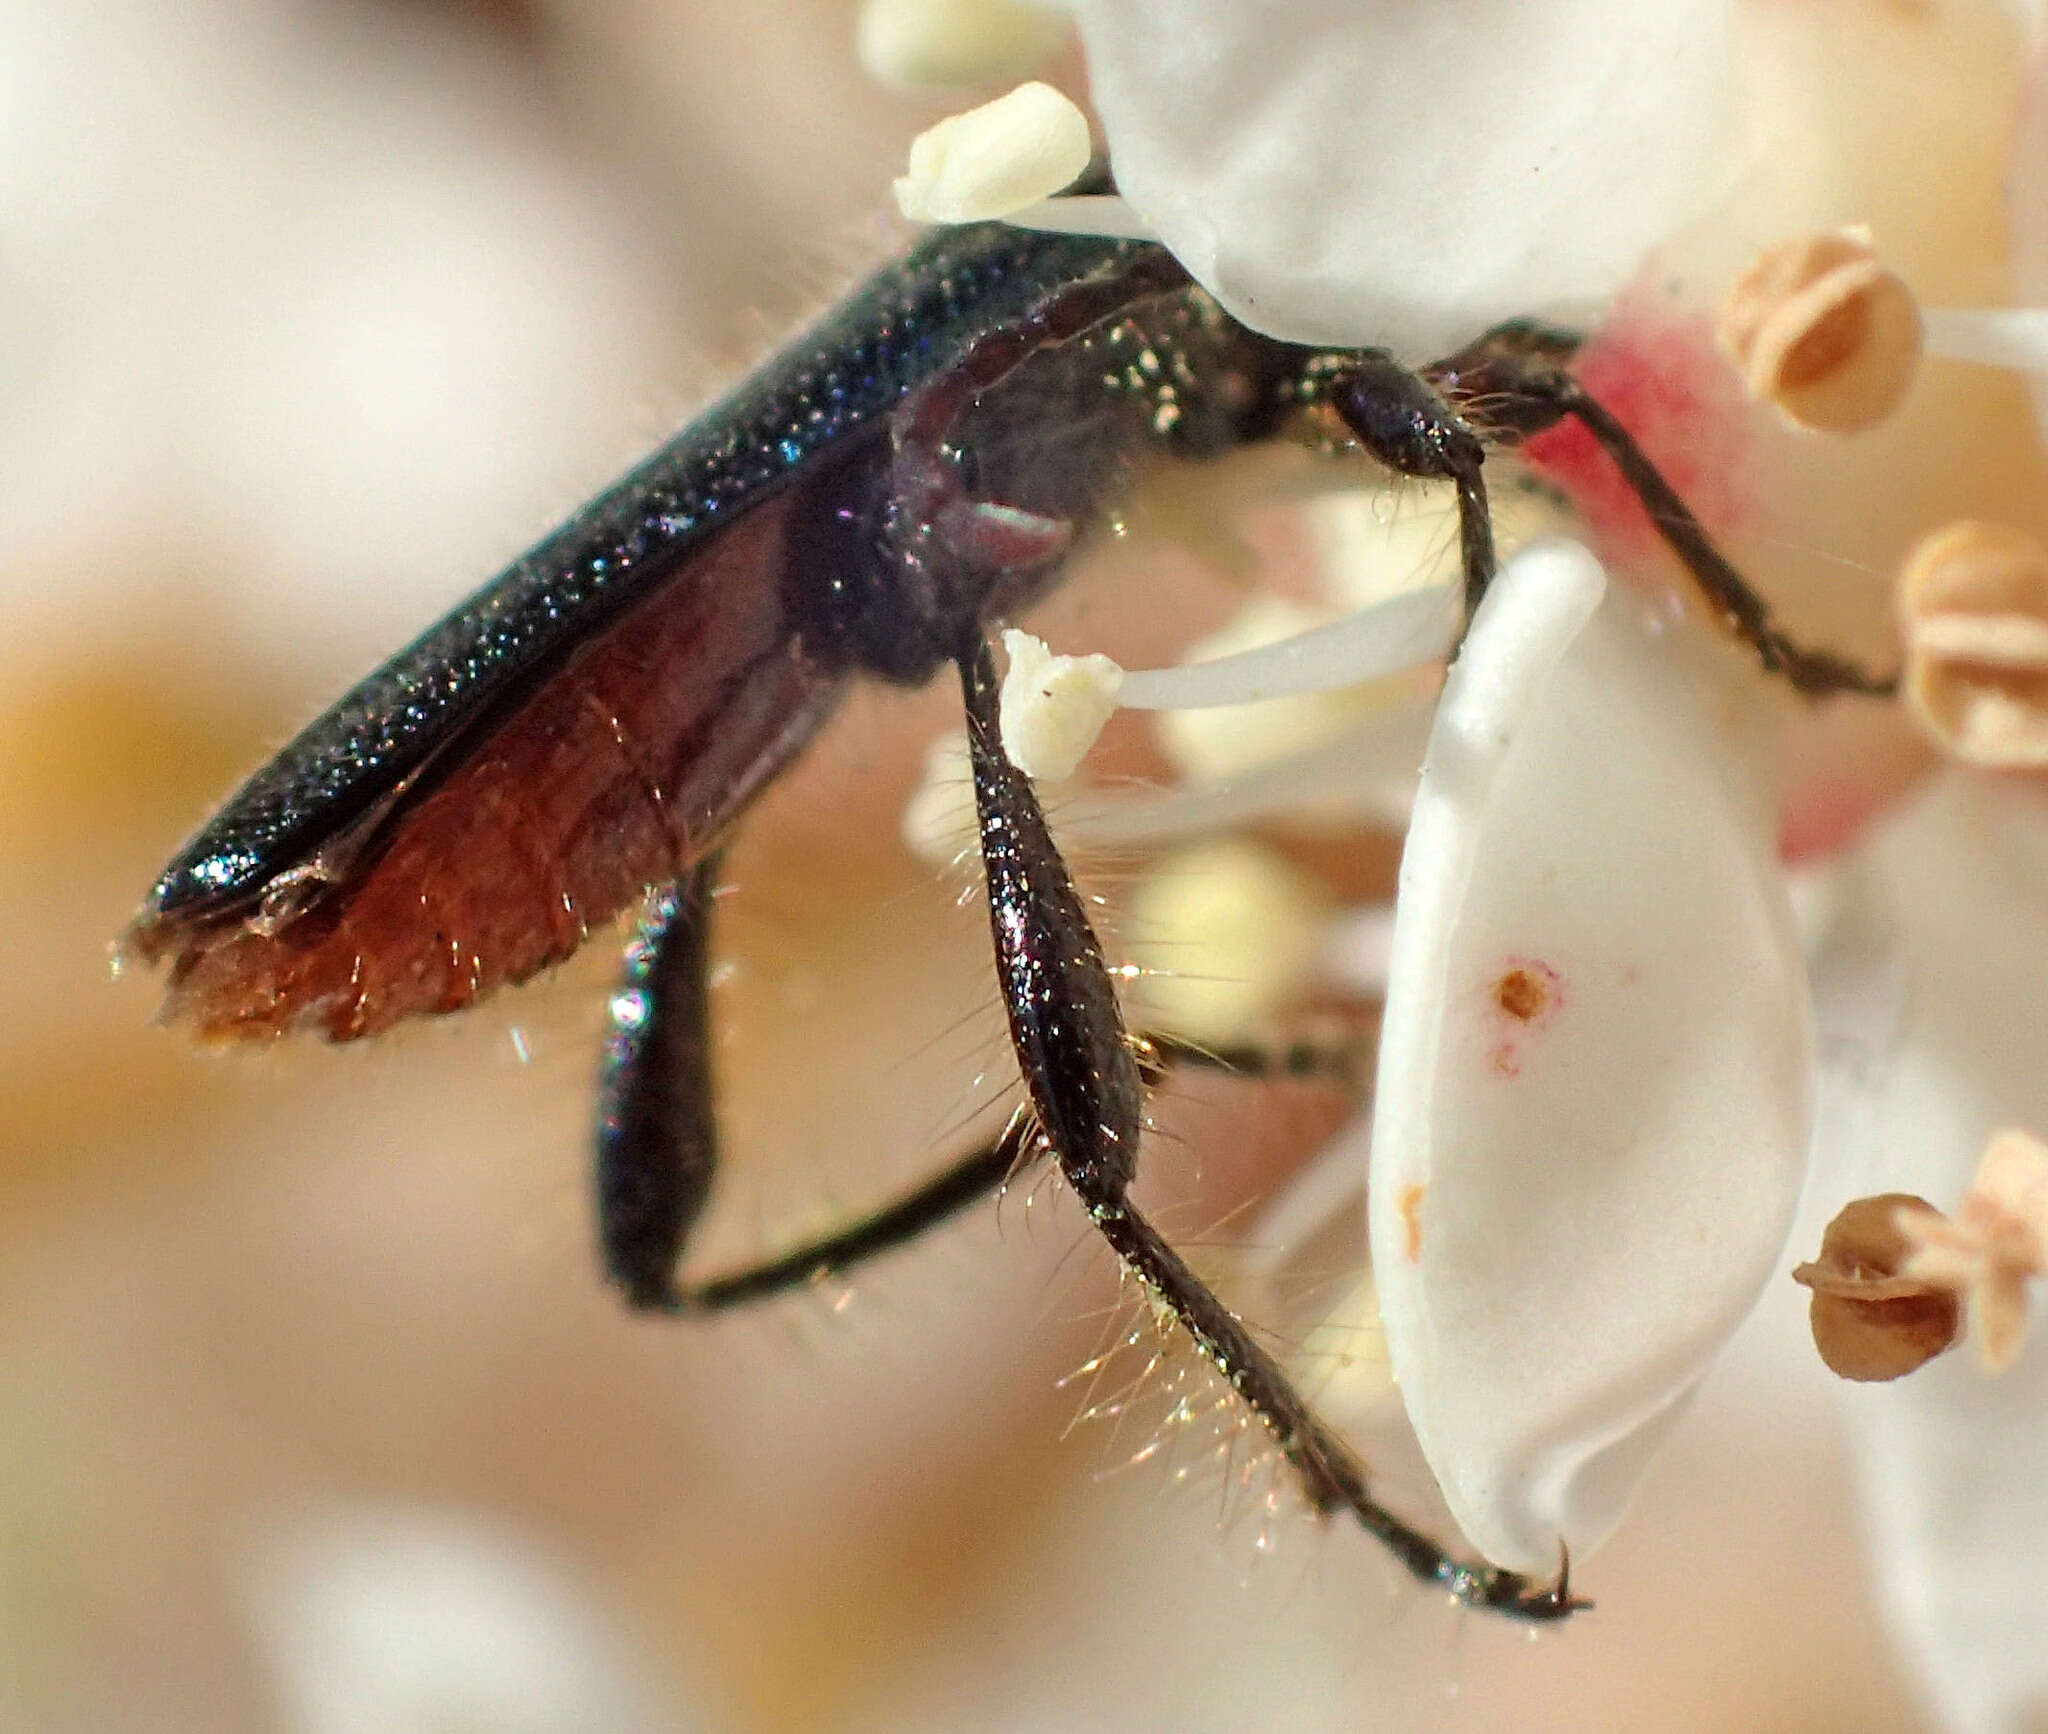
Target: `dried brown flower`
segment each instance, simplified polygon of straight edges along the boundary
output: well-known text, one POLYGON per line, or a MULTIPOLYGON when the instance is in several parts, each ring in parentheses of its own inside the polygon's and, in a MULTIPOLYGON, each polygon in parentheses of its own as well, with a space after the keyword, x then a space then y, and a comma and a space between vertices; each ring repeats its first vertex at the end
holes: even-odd
POLYGON ((1942 1284, 1902 1273, 1915 1245, 1897 1223, 1903 1206, 1932 1212, 1924 1201, 1907 1194, 1886 1194, 1852 1201, 1828 1224, 1818 1260, 1796 1267, 1792 1278, 1813 1290, 1809 1319, 1815 1343, 1825 1364, 1840 1377, 1861 1382, 1896 1379, 1950 1348, 1962 1332, 1961 1304, 1954 1290, 1942 1284))

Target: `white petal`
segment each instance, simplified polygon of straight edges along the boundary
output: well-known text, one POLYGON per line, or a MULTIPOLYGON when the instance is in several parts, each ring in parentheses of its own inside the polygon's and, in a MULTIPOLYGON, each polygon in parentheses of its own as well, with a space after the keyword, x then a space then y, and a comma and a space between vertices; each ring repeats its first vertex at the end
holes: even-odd
MULTIPOLYGON (((2048 807, 2036 787, 1951 771, 1880 834, 1844 891, 1842 916, 1816 963, 1816 986, 1834 1065, 1819 1158, 1830 1198, 1897 1187, 1949 1207, 1964 1193, 1987 1135, 2007 1122, 2048 1130, 2048 807)), ((2048 1652, 2039 1641, 2043 1559, 2048 1557, 2048 1347, 2038 1333, 2004 1376, 1987 1379, 1971 1355, 1949 1355, 1896 1384, 1843 1390, 1880 1591, 1893 1628, 1946 1729, 2011 1730, 2035 1727, 2048 1697, 2048 1652)))
POLYGON ((1810 1048, 1803 984, 1765 802, 1688 638, 1658 638, 1630 596, 1610 594, 1589 554, 1556 542, 1531 548, 1502 570, 1452 671, 1431 740, 1401 873, 1373 1128, 1371 1241, 1390 1354, 1416 1433, 1461 1528, 1489 1559, 1530 1572, 1555 1570, 1562 1541, 1579 1560, 1609 1535, 1649 1454, 1773 1270, 1799 1193, 1808 1141, 1810 1048))
POLYGON ((1726 0, 1633 0, 1622 28, 1611 0, 1459 0, 1075 0, 1092 83, 1120 190, 1196 277, 1245 323, 1293 341, 1383 345, 1414 358, 1442 352, 1496 320, 1613 292, 1652 246, 1716 189, 1716 168, 1726 161, 1723 116, 1728 53, 1726 0))

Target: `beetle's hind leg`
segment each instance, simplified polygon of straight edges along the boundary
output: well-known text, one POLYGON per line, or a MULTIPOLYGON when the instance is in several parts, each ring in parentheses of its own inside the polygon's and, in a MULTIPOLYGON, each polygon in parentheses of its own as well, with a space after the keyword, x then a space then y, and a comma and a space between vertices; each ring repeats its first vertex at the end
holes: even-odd
MULTIPOLYGON (((1020 1112, 999 1137, 966 1153, 897 1199, 756 1264, 690 1282, 676 1274, 691 1229, 704 1206, 716 1167, 703 981, 706 964, 706 875, 654 896, 629 951, 626 978, 612 1000, 613 1034, 606 1047, 596 1173, 605 1270, 635 1308, 678 1312, 723 1311, 759 1302, 824 1281, 900 1248, 994 1194, 1046 1154, 1033 1117, 1020 1112)), ((1181 1064, 1214 1068, 1240 1077, 1321 1081, 1359 1088, 1364 1061, 1357 1041, 1207 1050, 1162 1034, 1136 1038, 1141 1067, 1150 1085, 1181 1064)))
POLYGON ((1496 328, 1465 349, 1423 370, 1423 377, 1464 413, 1471 424, 1495 445, 1515 445, 1569 417, 1577 420, 1601 447, 1643 507, 1657 531, 1731 631, 1754 650, 1763 668, 1809 696, 1847 693, 1882 697, 1896 691, 1897 676, 1878 675, 1834 653, 1801 644, 1778 625, 1768 604, 1721 553, 1700 521, 1612 412, 1580 384, 1567 365, 1577 344, 1570 335, 1531 321, 1514 321, 1496 328))
POLYGON ((717 1165, 717 1130, 711 1073, 708 1013, 709 932, 716 857, 701 862, 683 881, 652 893, 628 948, 622 978, 612 996, 600 1083, 595 1172, 600 1248, 606 1273, 635 1309, 678 1310, 683 1303, 674 1278, 683 1246, 706 1204, 717 1165))
POLYGON ((687 1241, 709 1198, 717 1166, 717 1130, 708 997, 710 914, 717 862, 707 860, 683 882, 652 894, 628 949, 622 981, 613 993, 601 1077, 595 1172, 601 1252, 606 1273, 635 1309, 680 1312, 725 1310, 799 1288, 894 1249, 995 1191, 1038 1152, 1022 1115, 995 1141, 976 1149, 895 1202, 770 1260, 701 1282, 684 1283, 677 1274, 687 1241))
POLYGON ((996 1141, 971 1152, 899 1200, 836 1231, 760 1264, 698 1283, 682 1283, 677 1275, 687 1240, 707 1203, 717 1167, 717 1126, 709 1019, 710 915, 717 862, 704 861, 682 882, 652 894, 627 952, 623 978, 613 994, 600 1083, 595 1172, 601 1254, 607 1275, 635 1309, 676 1312, 725 1310, 800 1287, 898 1247, 996 1190, 1036 1152, 1021 1117, 996 1141))
MULTIPOLYGON (((633 1308, 674 1312, 724 1310, 803 1287, 896 1249, 1002 1188, 1010 1176, 1043 1155, 1034 1120, 1022 1114, 996 1139, 969 1152, 900 1198, 831 1232, 749 1267, 687 1284, 677 1277, 682 1253, 708 1199, 717 1166, 717 1133, 709 1019, 710 917, 717 862, 702 862, 683 882, 652 894, 628 949, 623 977, 613 994, 601 1077, 595 1172, 601 1251, 606 1273, 633 1308)), ((1162 1034, 1140 1038, 1137 1050, 1147 1083, 1155 1083, 1177 1064, 1207 1065, 1242 1075, 1354 1082, 1360 1062, 1356 1044, 1295 1044, 1275 1050, 1239 1048, 1214 1053, 1162 1034)))
MULTIPOLYGON (((972 1150, 892 1202, 762 1262, 710 1278, 677 1285, 674 1291, 680 1311, 717 1311, 754 1303, 828 1279, 904 1246, 1002 1189, 1017 1175, 1042 1160, 1047 1153, 1034 1116, 1021 1110, 997 1139, 972 1150)), ((1243 1078, 1326 1082, 1354 1089, 1361 1087, 1364 1063, 1359 1043, 1292 1042, 1279 1047, 1237 1046, 1211 1051, 1161 1033, 1133 1038, 1145 1081, 1154 1086, 1179 1064, 1210 1068, 1243 1078)))

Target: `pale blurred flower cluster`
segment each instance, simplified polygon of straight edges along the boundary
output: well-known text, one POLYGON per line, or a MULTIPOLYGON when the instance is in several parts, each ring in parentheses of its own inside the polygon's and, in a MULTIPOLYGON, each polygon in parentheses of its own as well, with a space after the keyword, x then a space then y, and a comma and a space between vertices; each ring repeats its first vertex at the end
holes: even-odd
MULTIPOLYGON (((1997 1128, 2048 1130, 2048 811, 2034 776, 1948 766, 1898 706, 1801 708, 1710 651, 1646 543, 1602 539, 1601 667, 1631 695, 1602 727, 1681 732, 1638 692, 1623 610, 1681 663, 1710 752, 1684 774, 1744 817, 1617 860, 1688 878, 1668 928, 1699 983, 1688 1094, 1651 1104, 1619 1070, 1600 1081, 1645 1126, 1768 1127, 1741 1196, 1658 1192, 1558 1243, 1499 1233, 1500 1211, 1607 1207, 1587 1168, 1540 1185, 1540 1142, 1601 1125, 1433 1121, 1524 1169, 1473 1172, 1472 1259, 1536 1261, 1477 1340, 1484 1379, 1419 1391, 1430 1459, 1496 1421, 1512 1461, 1519 1402, 1557 1389, 1510 1314, 1538 1303, 1544 1246, 1637 1287, 1649 1316, 1713 1321, 1627 1419, 1669 1440, 1620 1515, 1646 1452, 1557 1475, 1533 1509, 1615 1530, 1580 1581, 1600 1607, 1539 1643, 1421 1596, 1359 1535, 1318 1528, 1185 1357, 1111 1356, 1089 1398, 1061 1380, 1134 1327, 1076 1211, 1043 1187, 829 1293, 700 1330, 622 1318, 594 1276, 581 1168, 605 956, 463 1020, 352 1051, 203 1059, 148 1025, 150 983, 105 981, 104 940, 207 802, 351 678, 601 483, 856 271, 902 243, 890 188, 924 127, 1033 73, 1091 105, 1131 221, 1167 238, 1236 310, 1276 330, 1433 352, 1506 313, 1613 310, 1589 356, 1803 638, 1891 667, 1893 578, 1920 537, 1963 518, 2048 537, 2036 392, 2025 372, 1926 356, 1896 411, 1863 433, 1820 439, 1707 389, 1657 399, 1659 379, 1734 379, 1710 338, 1717 300, 1770 245, 1858 226, 1924 308, 1995 309, 2048 295, 2048 151, 2031 17, 1989 0, 1682 0, 1616 30, 1610 5, 1486 5, 1480 26, 1423 6, 1076 0, 1071 13, 957 0, 793 4, 756 17, 672 0, 13 0, 0 8, 0 345, 8 827, 0 834, 7 1221, 0 1331, 0 1718, 15 1727, 1337 1728, 1463 1719, 1536 1727, 2020 1728, 2048 1704, 2034 1627, 2048 1537, 2048 1358, 2037 1333, 1998 1380, 1952 1353, 1892 1386, 1837 1389, 1814 1355, 1790 1267, 1849 1197, 1910 1190, 1956 1215, 1997 1128), (1805 1068, 1753 1112, 1725 1017, 1754 963, 1689 898, 1734 885, 1758 936, 1814 982, 1815 1162, 1785 1256, 1805 1068), (904 83, 984 82, 937 99, 890 94, 860 60, 904 83), (1718 1368, 1686 1397, 1760 1279, 1765 1293, 1718 1368), (1719 781, 1759 732, 1756 782, 1719 781)), ((955 721, 947 693, 863 696, 749 825, 732 859, 719 1007, 734 1159, 702 1256, 735 1260, 919 1175, 1000 1113, 1009 1076, 977 912, 897 838, 925 745, 955 721)), ((1430 727, 1429 686, 1406 678, 1254 728, 1264 758, 1366 739, 1333 803, 1327 765, 1225 839, 1162 854, 1124 810, 1133 776, 1209 802, 1242 769, 1225 734, 1114 721, 1063 821, 1122 841, 1125 955, 1237 983, 1199 1014, 1256 1028, 1306 985, 1356 1006, 1454 939, 1387 938, 1402 780, 1430 727)), ((1146 1196, 1219 1282, 1302 1353, 1404 1511, 1434 1508, 1365 1304, 1362 1135, 1341 1092, 1196 1081, 1161 1100, 1146 1196)), ((1257 462, 1215 480, 1167 477, 1033 630, 1146 670, 1208 633, 1245 650, 1247 595, 1300 628, 1385 600, 1443 554, 1444 514, 1257 462)), ((1552 984, 1531 961, 1468 1032, 1473 1062, 1533 1076, 1552 984)), ((1561 715, 1545 775, 1620 835, 1648 804, 1561 715)), ((1610 1311, 1548 1319, 1588 1350, 1568 1418, 1636 1351, 1610 1311)), ((1504 496, 1517 541, 1580 529, 1569 453, 1544 491, 1504 496)), ((1484 810, 1468 806, 1435 833, 1485 890, 1484 810)), ((1410 1235, 1431 1217, 1375 1215, 1381 1302, 1410 1235)), ((1448 1476, 1463 1515, 1508 1509, 1448 1476)))

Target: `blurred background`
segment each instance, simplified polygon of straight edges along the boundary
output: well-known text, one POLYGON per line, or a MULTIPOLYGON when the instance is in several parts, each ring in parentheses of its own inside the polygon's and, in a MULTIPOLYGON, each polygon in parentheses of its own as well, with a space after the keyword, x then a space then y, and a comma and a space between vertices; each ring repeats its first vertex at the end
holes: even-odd
MULTIPOLYGON (((1231 1428, 1149 1455, 1156 1420, 1084 1421, 1078 1369, 1127 1324, 1106 1256, 1052 1188, 1022 1191, 851 1284, 704 1327, 628 1319, 596 1276, 584 1171, 608 947, 467 1017, 350 1049, 208 1054, 153 1024, 154 984, 110 973, 110 944, 167 855, 228 789, 337 692, 592 492, 902 236, 887 195, 909 139, 947 107, 888 95, 859 74, 850 0, 750 8, 623 0, 0 0, 0 1306, 0 1725, 25 1729, 1336 1729, 1423 1726, 1884 1729, 1914 1724, 1862 1585, 1844 1465, 1792 1289, 1773 1295, 1585 1581, 1599 1612, 1541 1637, 1445 1610, 1345 1528, 1319 1529, 1231 1428)), ((954 704, 943 693, 860 697, 746 828, 723 905, 721 1016, 732 1164, 703 1244, 706 1265, 743 1259, 907 1180, 999 1115, 1008 1073, 979 912, 898 843, 897 816, 954 704)), ((1148 1182, 1168 1224, 1204 1241, 1344 1116, 1328 1093, 1212 1083, 1174 1093, 1148 1182)), ((1056 604, 1069 628, 1136 658, 1172 648, 1155 590, 1103 569, 1056 604)), ((1186 575, 1188 621, 1229 611, 1186 575)), ((1159 1414, 1189 1371, 1150 1374, 1159 1414)))

